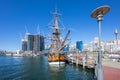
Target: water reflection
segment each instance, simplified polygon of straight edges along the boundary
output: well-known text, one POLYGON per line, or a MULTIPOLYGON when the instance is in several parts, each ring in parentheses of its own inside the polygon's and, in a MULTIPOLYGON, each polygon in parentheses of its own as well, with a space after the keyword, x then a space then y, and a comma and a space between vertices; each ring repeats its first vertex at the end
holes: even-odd
POLYGON ((86 70, 88 69, 83 70, 83 68, 79 66, 77 68, 76 65, 69 64, 57 66, 55 65, 49 65, 47 59, 47 57, 43 56, 39 57, 0 57, 0 62, 1 60, 0 67, 0 80, 93 80, 93 74, 91 70, 86 70))
POLYGON ((49 75, 50 79, 51 80, 66 80, 65 70, 65 66, 67 65, 49 65, 49 69, 50 77, 49 75))
POLYGON ((51 71, 58 72, 62 70, 64 70, 65 66, 66 65, 49 65, 49 70, 51 71))

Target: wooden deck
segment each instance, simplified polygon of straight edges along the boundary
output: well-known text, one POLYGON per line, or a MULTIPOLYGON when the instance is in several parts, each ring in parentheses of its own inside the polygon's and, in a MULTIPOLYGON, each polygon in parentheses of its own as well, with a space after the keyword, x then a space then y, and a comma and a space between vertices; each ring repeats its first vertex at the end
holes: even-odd
MULTIPOLYGON (((114 62, 108 59, 103 59, 102 61, 102 65, 104 76, 104 80, 120 80, 120 63, 118 62, 114 62)), ((95 59, 96 58, 89 58, 88 56, 87 61, 83 61, 84 59, 82 57, 78 56, 75 55, 75 56, 70 57, 66 60, 69 60, 67 61, 73 64, 79 65, 85 67, 83 68, 94 69, 95 59)))
POLYGON ((92 68, 93 69, 94 68, 95 60, 94 59, 90 59, 87 61, 85 61, 82 57, 75 56, 67 58, 67 60, 69 63, 79 65, 84 67, 82 68, 92 68))

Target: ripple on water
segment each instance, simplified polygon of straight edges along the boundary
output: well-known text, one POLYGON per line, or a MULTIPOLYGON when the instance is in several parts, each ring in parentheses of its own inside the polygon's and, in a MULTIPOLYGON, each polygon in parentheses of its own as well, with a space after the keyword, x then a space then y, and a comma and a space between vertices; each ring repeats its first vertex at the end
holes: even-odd
POLYGON ((36 58, 28 57, 22 57, 24 58, 20 57, 21 58, 17 57, 15 58, 13 57, 0 57, 0 62, 1 60, 0 67, 0 80, 94 80, 93 77, 93 73, 89 70, 83 70, 82 67, 78 67, 78 68, 74 65, 70 65, 68 64, 64 66, 60 67, 56 66, 52 66, 48 65, 47 58, 48 57, 34 57, 36 58))

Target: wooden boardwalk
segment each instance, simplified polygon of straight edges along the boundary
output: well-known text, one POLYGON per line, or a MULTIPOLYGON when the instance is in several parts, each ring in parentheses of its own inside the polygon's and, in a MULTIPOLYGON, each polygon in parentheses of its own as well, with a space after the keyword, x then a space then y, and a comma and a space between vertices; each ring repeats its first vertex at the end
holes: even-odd
POLYGON ((84 67, 82 68, 90 68, 88 69, 92 68, 93 69, 94 68, 95 60, 92 58, 93 59, 87 58, 87 61, 85 58, 78 56, 75 55, 75 56, 68 57, 67 60, 69 63, 79 65, 84 67))
MULTIPOLYGON (((120 80, 120 63, 118 62, 114 62, 110 60, 106 59, 103 59, 102 61, 102 65, 104 76, 104 80, 120 80)), ((94 69, 95 67, 94 68, 95 62, 95 57, 94 59, 91 55, 91 58, 90 55, 87 59, 83 58, 85 56, 81 57, 76 55, 72 55, 74 56, 71 56, 67 58, 68 62, 72 63, 70 64, 74 64, 79 65, 84 67, 82 68, 94 69)))

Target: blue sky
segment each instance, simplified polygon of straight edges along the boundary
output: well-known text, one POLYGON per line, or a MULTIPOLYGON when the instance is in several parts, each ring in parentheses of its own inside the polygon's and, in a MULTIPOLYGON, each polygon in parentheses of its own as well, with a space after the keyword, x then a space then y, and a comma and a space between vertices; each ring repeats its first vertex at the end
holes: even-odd
MULTIPOLYGON (((72 43, 73 45, 76 41, 81 40, 85 43, 88 43, 93 40, 94 37, 98 36, 98 25, 96 19, 92 18, 91 17, 90 15, 93 10, 98 7, 104 5, 109 5, 110 7, 110 11, 104 17, 104 19, 102 23, 102 39, 103 41, 116 39, 115 38, 114 35, 114 30, 117 29, 120 31, 120 9, 119 11, 120 5, 120 1, 118 0, 0 0, 0 49, 10 51, 15 51, 19 49, 21 49, 21 41, 20 32, 22 35, 22 37, 24 37, 26 30, 25 31, 25 26, 27 26, 28 33, 29 32, 33 34, 37 33, 37 25, 39 24, 41 34, 48 35, 50 32, 49 23, 51 20, 53 15, 49 13, 54 11, 56 5, 57 3, 58 10, 62 15, 60 16, 60 20, 64 23, 65 27, 66 28, 71 30, 71 32, 69 38, 71 38, 72 43)), ((119 39, 119 34, 118 37, 119 39)))

